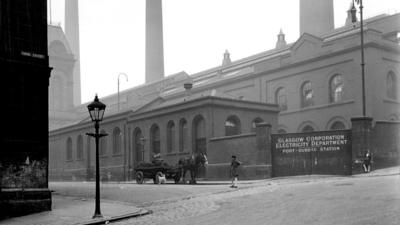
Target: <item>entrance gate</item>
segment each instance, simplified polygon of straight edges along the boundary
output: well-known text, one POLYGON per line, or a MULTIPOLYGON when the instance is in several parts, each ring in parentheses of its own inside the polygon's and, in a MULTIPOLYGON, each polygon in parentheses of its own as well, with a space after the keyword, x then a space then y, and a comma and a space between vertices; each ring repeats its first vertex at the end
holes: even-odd
POLYGON ((298 175, 321 174, 347 175, 351 174, 352 166, 351 137, 351 130, 341 130, 337 131, 331 131, 300 133, 278 134, 271 134, 272 176, 287 176, 298 175))

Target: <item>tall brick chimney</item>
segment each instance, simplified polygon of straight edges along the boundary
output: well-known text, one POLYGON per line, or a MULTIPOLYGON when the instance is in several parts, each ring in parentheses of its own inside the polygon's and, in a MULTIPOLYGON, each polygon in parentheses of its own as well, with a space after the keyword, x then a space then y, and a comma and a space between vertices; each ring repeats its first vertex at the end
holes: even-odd
POLYGON ((81 88, 80 65, 80 48, 79 41, 80 43, 79 36, 79 17, 78 0, 65 0, 65 34, 72 51, 76 60, 74 65, 73 78, 73 101, 74 105, 79 105, 81 102, 81 88))
POLYGON ((164 68, 163 45, 163 34, 162 11, 162 0, 146 0, 146 63, 146 71, 145 69, 146 77, 146 84, 154 81, 160 80, 164 78, 164 68))
POLYGON ((313 35, 320 36, 333 30, 334 28, 334 15, 333 0, 300 0, 300 37, 304 33, 308 33, 313 35))

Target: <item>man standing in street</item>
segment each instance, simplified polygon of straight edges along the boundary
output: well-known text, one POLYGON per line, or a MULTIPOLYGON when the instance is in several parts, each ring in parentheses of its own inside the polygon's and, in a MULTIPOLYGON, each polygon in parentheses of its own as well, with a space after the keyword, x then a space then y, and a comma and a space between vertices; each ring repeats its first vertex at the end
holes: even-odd
POLYGON ((231 187, 233 188, 237 188, 238 175, 238 171, 237 170, 239 166, 241 163, 236 157, 235 155, 232 155, 232 159, 230 169, 230 174, 232 179, 232 183, 231 187))

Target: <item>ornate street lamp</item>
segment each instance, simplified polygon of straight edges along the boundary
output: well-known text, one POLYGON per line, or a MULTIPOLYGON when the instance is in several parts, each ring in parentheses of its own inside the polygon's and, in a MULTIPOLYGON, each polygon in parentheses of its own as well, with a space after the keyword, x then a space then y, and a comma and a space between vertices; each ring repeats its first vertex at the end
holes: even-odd
POLYGON ((100 186, 99 182, 100 178, 99 165, 99 138, 100 138, 107 135, 108 134, 100 134, 99 131, 99 122, 101 122, 103 118, 106 106, 106 105, 100 102, 98 98, 97 93, 94 100, 94 101, 87 106, 90 116, 92 121, 95 122, 95 133, 85 133, 90 136, 95 137, 96 161, 96 186, 95 207, 95 212, 93 216, 93 218, 102 218, 101 212, 100 209, 100 186))
POLYGON ((355 1, 359 6, 360 12, 360 27, 361 45, 361 65, 362 85, 362 103, 363 117, 366 117, 366 103, 365 84, 365 71, 364 52, 364 46, 363 17, 363 5, 362 0, 353 0, 353 5, 350 11, 352 16, 352 21, 353 23, 357 22, 356 11, 357 11, 354 5, 355 1))

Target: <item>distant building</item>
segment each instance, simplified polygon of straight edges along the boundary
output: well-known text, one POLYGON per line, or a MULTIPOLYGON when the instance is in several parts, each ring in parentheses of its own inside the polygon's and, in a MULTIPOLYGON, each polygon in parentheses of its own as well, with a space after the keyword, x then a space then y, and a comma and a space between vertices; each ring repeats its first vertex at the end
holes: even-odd
POLYGON ((45 0, 36 1, 32 6, 32 1, 22 0, 18 1, 10 0, 1 0, 0 5, 0 70, 2 77, 1 95, 3 108, 2 113, 4 121, 2 125, 0 160, 0 218, 22 215, 51 209, 51 194, 48 188, 48 91, 50 72, 47 43, 47 9, 45 0))
MULTIPOLYGON (((191 104, 217 98, 222 102, 232 102, 232 106, 249 104, 249 114, 243 114, 241 107, 235 108, 214 105, 214 107, 224 109, 211 116, 204 116, 207 136, 203 144, 206 154, 214 156, 209 158, 210 166, 215 168, 223 164, 216 151, 214 141, 237 135, 255 135, 255 124, 268 121, 272 126, 272 132, 283 133, 351 129, 351 118, 362 116, 362 109, 360 53, 360 30, 359 23, 333 29, 333 4, 328 1, 324 4, 313 4, 311 0, 301 0, 300 5, 301 34, 297 41, 287 44, 283 32, 279 33, 276 48, 238 60, 231 60, 227 50, 221 65, 190 75, 184 72, 178 73, 120 92, 120 111, 117 109, 117 95, 99 97, 107 105, 106 118, 102 125, 104 130, 111 135, 102 140, 102 170, 110 172, 111 179, 130 179, 130 171, 144 153, 146 161, 152 154, 160 152, 167 162, 173 163, 178 156, 184 156, 196 151, 198 142, 193 137, 196 112, 189 109, 191 104), (312 10, 321 10, 325 12, 311 20, 303 14, 312 10), (171 149, 171 143, 189 141, 187 150, 180 152, 178 145, 171 149), (230 126, 241 131, 233 134, 216 131, 230 126), (147 141, 143 149, 139 148, 138 129, 147 141), (192 126, 179 128, 182 117, 192 126), (255 110, 258 107, 273 107, 264 112, 255 110), (281 111, 274 116, 273 104, 281 111), (190 134, 186 139, 181 137, 181 132, 190 134), (191 88, 184 89, 186 83, 192 84, 191 88), (324 22, 312 26, 315 21, 324 22)), ((366 79, 366 101, 367 115, 375 120, 400 121, 399 77, 400 73, 400 51, 398 34, 400 30, 400 14, 378 16, 364 20, 366 79)), ((88 170, 89 160, 93 160, 93 143, 83 135, 92 129, 85 104, 75 107, 71 110, 76 116, 75 122, 66 127, 50 131, 50 145, 52 160, 50 167, 54 180, 62 175, 66 178, 82 179, 88 170)), ((220 172, 209 170, 208 177, 220 172)), ((264 163, 252 161, 253 165, 261 165, 264 163)))

